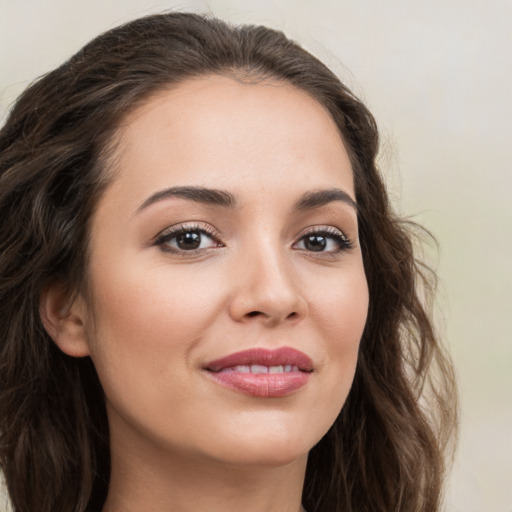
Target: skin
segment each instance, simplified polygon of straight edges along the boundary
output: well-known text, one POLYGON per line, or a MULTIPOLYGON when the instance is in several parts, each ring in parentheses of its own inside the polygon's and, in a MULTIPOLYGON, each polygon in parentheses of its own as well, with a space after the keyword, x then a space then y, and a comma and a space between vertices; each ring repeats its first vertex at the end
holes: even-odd
POLYGON ((105 512, 179 512, 198 511, 299 512, 308 452, 329 429, 343 406, 352 383, 368 307, 368 291, 358 239, 356 209, 342 200, 297 212, 293 205, 306 192, 338 187, 355 201, 352 169, 334 121, 317 101, 290 85, 274 82, 244 83, 225 77, 211 76, 192 80, 158 93, 124 120, 118 134, 115 178, 102 197, 92 219, 88 301, 80 297, 67 309, 59 287, 50 288, 43 302, 45 325, 63 351, 75 357, 92 356, 104 389, 111 432, 112 476, 105 512), (276 348, 284 346, 296 348, 312 358, 314 370, 305 386, 282 398, 253 397, 224 387, 210 379, 203 368, 207 362, 252 347, 276 348), (175 186, 197 186, 225 190, 236 196, 240 205, 233 209, 170 196, 139 209, 156 192, 175 186), (176 247, 176 239, 155 246, 155 237, 183 224, 214 230, 214 237, 202 236, 198 251, 169 252, 163 249, 176 247), (312 251, 303 239, 306 231, 326 229, 343 232, 353 247, 346 249, 330 236, 324 251, 312 251))

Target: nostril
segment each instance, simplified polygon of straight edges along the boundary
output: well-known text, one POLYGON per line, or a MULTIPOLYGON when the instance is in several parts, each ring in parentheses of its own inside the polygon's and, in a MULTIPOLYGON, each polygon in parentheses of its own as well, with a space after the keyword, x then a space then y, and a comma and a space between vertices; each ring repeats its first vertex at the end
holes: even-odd
MULTIPOLYGON (((247 313, 247 317, 251 318, 254 317, 261 315, 266 316, 264 317, 268 317, 271 315, 268 315, 260 311, 255 311, 257 310, 247 313)), ((290 319, 292 319, 298 316, 296 312, 292 312, 285 318, 290 319)))

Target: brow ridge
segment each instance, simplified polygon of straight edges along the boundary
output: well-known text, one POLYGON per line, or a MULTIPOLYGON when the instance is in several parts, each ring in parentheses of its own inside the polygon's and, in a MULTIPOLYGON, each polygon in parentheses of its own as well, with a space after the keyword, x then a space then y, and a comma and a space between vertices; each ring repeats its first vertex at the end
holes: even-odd
POLYGON ((176 186, 157 192, 144 201, 137 210, 138 212, 157 202, 173 197, 182 198, 206 204, 214 205, 232 209, 236 208, 238 204, 236 197, 230 192, 202 187, 194 186, 176 186))
MULTIPOLYGON (((186 199, 209 205, 219 206, 225 208, 234 209, 239 207, 239 203, 235 195, 227 191, 197 186, 176 186, 156 192, 143 202, 137 210, 137 213, 155 203, 174 197, 186 199)), ((294 211, 300 211, 319 208, 335 201, 340 201, 352 207, 357 211, 357 203, 352 199, 348 193, 341 189, 337 188, 330 188, 310 191, 306 192, 298 199, 293 208, 294 211)))
POLYGON ((306 192, 306 193, 302 195, 296 203, 294 209, 298 211, 318 208, 326 205, 332 202, 339 201, 345 203, 353 208, 357 211, 357 203, 352 199, 348 193, 341 189, 337 188, 332 188, 328 189, 323 189, 306 192))

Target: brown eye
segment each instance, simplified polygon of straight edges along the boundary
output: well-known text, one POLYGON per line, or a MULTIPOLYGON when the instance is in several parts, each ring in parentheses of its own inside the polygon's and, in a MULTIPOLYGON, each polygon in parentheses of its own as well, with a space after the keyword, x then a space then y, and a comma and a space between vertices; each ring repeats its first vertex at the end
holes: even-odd
POLYGON ((198 232, 188 232, 179 235, 175 237, 177 247, 182 250, 193 250, 199 248, 201 244, 201 239, 202 235, 198 232))
POLYGON ((222 245, 216 241, 212 234, 208 233, 205 229, 197 227, 192 227, 182 226, 174 230, 164 233, 155 240, 155 245, 168 252, 187 252, 200 251, 222 245))
POLYGON ((324 251, 327 246, 327 242, 328 242, 326 237, 321 235, 310 235, 304 238, 304 245, 306 249, 311 251, 318 252, 324 251))
POLYGON ((324 253, 331 253, 342 252, 351 248, 352 248, 352 244, 348 238, 340 231, 334 228, 329 228, 310 232, 300 238, 295 247, 295 248, 311 252, 324 253))

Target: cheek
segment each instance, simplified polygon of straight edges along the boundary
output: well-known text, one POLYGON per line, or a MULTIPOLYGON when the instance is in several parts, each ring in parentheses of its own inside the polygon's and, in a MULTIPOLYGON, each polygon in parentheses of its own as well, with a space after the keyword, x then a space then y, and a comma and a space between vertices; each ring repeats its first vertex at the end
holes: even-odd
POLYGON ((369 300, 367 283, 362 264, 351 272, 346 272, 337 279, 333 279, 327 288, 317 294, 311 301, 312 308, 310 312, 316 329, 324 341, 324 355, 320 370, 325 378, 325 392, 318 404, 319 409, 330 410, 334 420, 344 403, 351 387, 356 367, 360 342, 366 322, 369 300))
POLYGON ((119 263, 111 266, 108 275, 98 271, 93 277, 95 283, 94 296, 95 325, 91 336, 92 356, 106 393, 128 386, 135 388, 137 382, 147 382, 148 377, 163 377, 171 371, 178 376, 190 368, 195 346, 199 343, 201 337, 218 315, 222 284, 218 279, 210 283, 207 275, 194 279, 185 271, 170 272, 166 266, 148 268, 138 272, 132 270, 137 266, 131 264, 129 273, 119 263))
POLYGON ((218 278, 211 283, 214 273, 193 276, 189 271, 179 269, 172 272, 164 265, 137 271, 137 265, 133 264, 124 270, 118 265, 112 265, 115 271, 107 276, 98 273, 93 279, 97 284, 94 291, 96 315, 104 326, 119 332, 124 332, 128 338, 135 338, 139 335, 155 334, 159 331, 165 332, 167 338, 175 333, 188 333, 192 336, 195 328, 199 329, 201 319, 207 317, 215 305, 213 294, 217 295, 222 292, 218 278))
POLYGON ((365 324, 368 311, 369 299, 367 282, 362 263, 353 265, 344 272, 340 272, 339 275, 323 282, 323 287, 315 287, 314 283, 310 283, 310 289, 317 291, 310 294, 310 315, 325 338, 329 340, 328 347, 332 350, 340 353, 357 351, 365 324))

